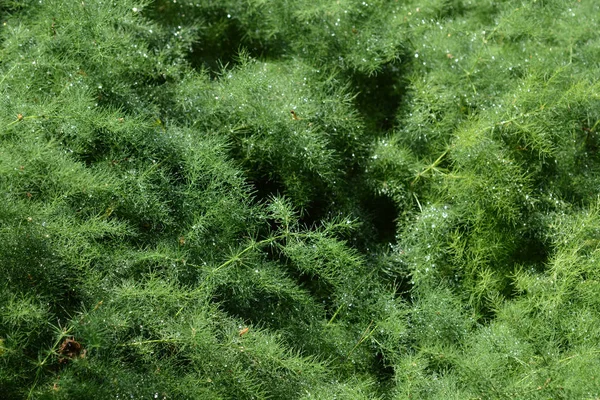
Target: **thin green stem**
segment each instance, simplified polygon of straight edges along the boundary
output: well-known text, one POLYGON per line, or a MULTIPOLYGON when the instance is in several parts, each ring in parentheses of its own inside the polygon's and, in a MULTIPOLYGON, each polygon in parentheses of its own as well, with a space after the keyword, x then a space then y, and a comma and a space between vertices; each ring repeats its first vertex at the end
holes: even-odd
POLYGON ((343 308, 344 304, 341 304, 337 309, 333 316, 331 318, 328 322, 327 325, 331 325, 334 320, 337 316, 341 310, 343 308))
POLYGON ((446 149, 435 161, 423 170, 418 173, 417 175, 411 183, 411 185, 415 184, 419 179, 430 171, 438 171, 440 170, 436 168, 445 156, 448 153, 449 149, 446 149))
POLYGON ((180 339, 157 339, 153 340, 149 340, 126 343, 120 344, 119 343, 118 347, 135 346, 140 346, 145 344, 158 343, 174 343, 181 342, 184 340, 180 339))
POLYGON ((2 80, 0 80, 0 85, 5 81, 6 77, 12 73, 15 68, 20 64, 18 63, 16 63, 2 78, 2 80))
POLYGON ((369 331, 370 328, 373 323, 372 319, 369 324, 361 336, 359 340, 347 355, 346 358, 347 360, 353 352, 366 340, 372 335, 377 328, 377 323, 373 329, 369 331))

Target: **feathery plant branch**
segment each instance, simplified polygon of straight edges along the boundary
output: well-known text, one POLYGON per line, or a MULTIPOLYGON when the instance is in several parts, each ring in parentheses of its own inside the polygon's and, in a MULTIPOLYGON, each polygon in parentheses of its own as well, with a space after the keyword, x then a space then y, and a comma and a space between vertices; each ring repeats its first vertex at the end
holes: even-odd
POLYGON ((0 261, 4 278, 0 283, 0 385, 4 398, 351 399, 600 398, 600 318, 598 189, 600 181, 599 21, 589 17, 600 12, 596 2, 545 1, 300 1, 148 1, 49 0, 0 3, 0 261))

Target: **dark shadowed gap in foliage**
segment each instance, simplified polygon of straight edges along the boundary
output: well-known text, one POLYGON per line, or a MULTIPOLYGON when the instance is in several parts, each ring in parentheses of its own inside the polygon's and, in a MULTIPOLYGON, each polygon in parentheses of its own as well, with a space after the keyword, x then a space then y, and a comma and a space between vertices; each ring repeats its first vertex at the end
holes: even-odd
POLYGON ((395 290, 394 294, 396 299, 402 299, 408 305, 413 306, 415 298, 412 295, 413 287, 413 283, 411 282, 410 275, 407 274, 406 276, 395 280, 395 290))
POLYGON ((377 196, 375 197, 363 198, 361 204, 371 221, 375 229, 376 241, 380 243, 394 243, 396 239, 396 223, 399 213, 395 202, 390 198, 386 196, 377 196))
MULTIPOLYGON (((255 204, 268 203, 273 197, 284 196, 286 192, 285 187, 281 182, 276 179, 265 176, 260 177, 250 178, 250 184, 253 189, 253 199, 255 204)), ((301 211, 300 220, 300 224, 309 226, 313 223, 318 221, 319 219, 311 217, 310 212, 313 207, 311 207, 311 210, 296 210, 301 211)), ((277 230, 277 225, 274 221, 270 221, 269 224, 272 231, 277 230)), ((315 209, 320 209, 323 205, 315 205, 315 209)), ((321 213, 317 213, 316 214, 321 215, 321 213)))
POLYGON ((187 57, 193 68, 207 70, 213 78, 222 70, 223 66, 234 64, 235 58, 243 38, 243 32, 234 20, 227 18, 227 10, 220 6, 203 5, 202 7, 192 7, 188 5, 171 1, 158 0, 152 3, 145 11, 145 16, 168 29, 175 31, 179 30, 181 26, 197 28, 195 40, 187 57))
MULTIPOLYGON (((355 73, 350 77, 353 90, 358 93, 355 103, 359 111, 365 122, 367 131, 379 134, 392 130, 395 127, 397 111, 407 84, 403 78, 408 64, 397 63, 387 63, 374 75, 370 76, 365 73, 355 73)), ((403 56, 402 59, 408 59, 403 56)))
POLYGON ((236 65, 237 56, 241 48, 246 49, 252 58, 275 58, 281 56, 286 47, 284 41, 273 41, 269 43, 265 43, 258 40, 252 40, 246 35, 244 26, 236 18, 232 18, 227 9, 221 5, 203 5, 195 7, 170 1, 159 0, 153 3, 145 12, 145 16, 157 23, 173 30, 178 30, 180 26, 190 26, 197 30, 197 36, 187 56, 188 61, 194 69, 205 69, 212 78, 216 78, 224 68, 230 68, 236 65))
POLYGON ((284 186, 279 182, 273 179, 270 179, 266 177, 261 178, 250 178, 249 182, 254 192, 253 200, 254 199, 256 203, 262 203, 266 201, 274 196, 281 196, 285 191, 284 186))
POLYGON ((324 196, 315 196, 314 200, 308 204, 304 211, 300 220, 301 223, 307 226, 312 226, 322 220, 327 219, 328 214, 332 207, 332 199, 324 196))
POLYGON ((512 256, 512 263, 520 265, 524 265, 538 272, 543 272, 545 266, 548 261, 549 254, 549 250, 545 244, 538 238, 531 235, 522 238, 522 245, 518 247, 512 256))
POLYGON ((257 41, 249 40, 244 33, 244 29, 236 20, 224 19, 213 23, 204 30, 198 40, 193 46, 188 56, 188 60, 194 69, 206 69, 211 77, 215 78, 221 74, 223 68, 228 69, 234 67, 237 63, 238 55, 242 49, 248 52, 250 57, 263 60, 268 59, 275 59, 282 55, 281 50, 286 47, 283 43, 278 44, 279 50, 273 46, 269 46, 257 41))
POLYGON ((378 386, 378 393, 383 397, 393 389, 395 385, 394 376, 395 378, 395 372, 394 368, 390 363, 386 361, 383 354, 379 350, 374 357, 373 364, 373 369, 377 378, 378 386))
MULTIPOLYGON (((298 210, 301 214, 299 219, 300 225, 312 226, 322 220, 327 218, 332 208, 333 197, 330 188, 326 188, 322 185, 314 186, 315 193, 311 196, 311 200, 302 210, 298 210)), ((263 172, 258 168, 246 168, 250 177, 250 183, 254 190, 253 197, 256 203, 262 203, 270 201, 272 197, 286 195, 286 188, 276 176, 272 176, 267 172, 263 172)), ((232 158, 237 160, 237 155, 233 153, 232 158)))
MULTIPOLYGON (((539 238, 531 234, 523 236, 522 241, 522 245, 517 248, 511 257, 511 263, 517 268, 526 268, 529 272, 540 273, 544 273, 550 256, 550 250, 544 242, 539 238)), ((507 280, 507 282, 502 293, 503 296, 507 299, 512 299, 518 296, 518 294, 514 279, 507 280)))
POLYGON ((202 33, 204 33, 193 46, 188 56, 188 59, 194 69, 206 69, 213 78, 224 68, 235 66, 235 60, 240 48, 242 42, 243 32, 240 27, 228 20, 221 20, 210 23, 202 33))

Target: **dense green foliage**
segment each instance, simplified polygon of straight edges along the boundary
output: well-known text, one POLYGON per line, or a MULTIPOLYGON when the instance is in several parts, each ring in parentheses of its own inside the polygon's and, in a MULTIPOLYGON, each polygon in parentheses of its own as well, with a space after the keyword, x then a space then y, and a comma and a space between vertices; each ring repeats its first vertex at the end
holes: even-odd
POLYGON ((600 198, 600 5, 590 0, 475 1, 459 0, 392 1, 182 0, 132 1, 0 0, 0 359, 0 396, 4 399, 313 399, 600 399, 600 198))

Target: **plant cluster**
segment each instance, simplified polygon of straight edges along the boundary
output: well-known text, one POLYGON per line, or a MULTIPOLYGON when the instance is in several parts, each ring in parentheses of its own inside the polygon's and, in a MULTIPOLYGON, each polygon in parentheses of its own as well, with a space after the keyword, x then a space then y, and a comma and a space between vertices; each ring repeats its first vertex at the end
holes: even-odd
POLYGON ((0 0, 0 267, 0 397, 8 399, 510 399, 594 399, 600 397, 600 152, 600 5, 588 0, 437 0, 413 1, 162 0, 148 1, 0 0))

